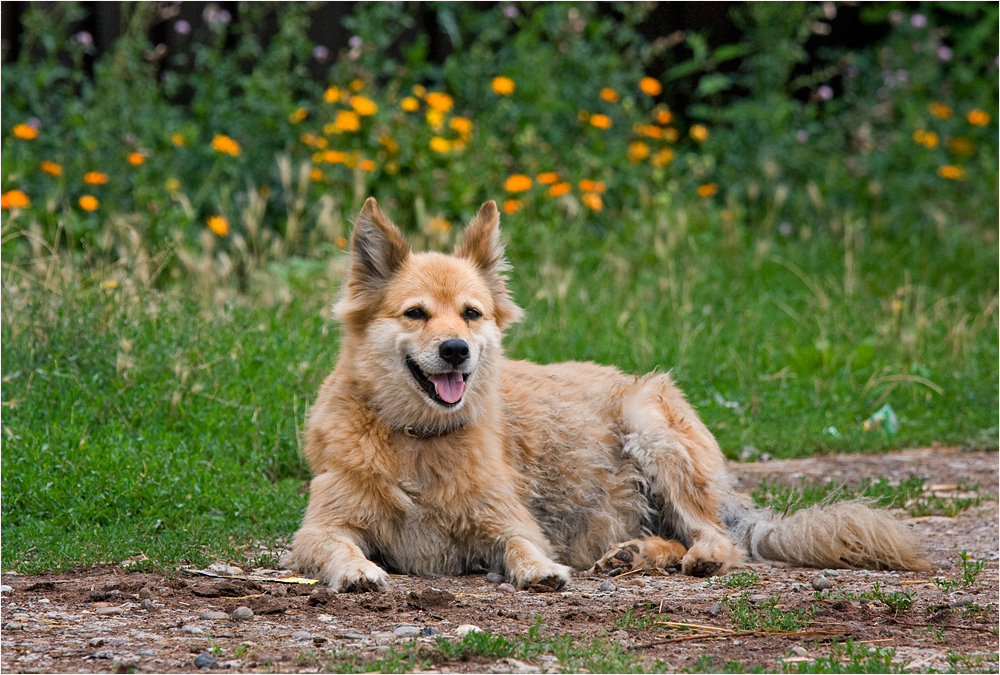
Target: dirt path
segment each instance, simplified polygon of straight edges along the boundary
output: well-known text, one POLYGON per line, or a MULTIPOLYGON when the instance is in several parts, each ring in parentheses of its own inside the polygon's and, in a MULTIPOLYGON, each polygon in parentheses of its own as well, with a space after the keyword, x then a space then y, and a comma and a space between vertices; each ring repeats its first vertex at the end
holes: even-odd
MULTIPOLYGON (((802 476, 853 480, 882 476, 898 480, 916 474, 935 484, 978 483, 989 498, 956 516, 913 519, 913 526, 925 537, 934 565, 927 573, 829 571, 824 578, 832 584, 820 599, 812 587, 818 571, 754 565, 746 568, 760 578, 746 589, 678 575, 607 580, 578 573, 568 591, 550 594, 520 592, 485 576, 433 579, 394 577, 392 589, 383 594, 337 595, 313 586, 202 577, 184 573, 174 575, 130 573, 120 568, 97 568, 70 574, 27 576, 3 573, 1 665, 3 672, 193 672, 210 660, 237 672, 316 672, 353 655, 369 661, 385 656, 390 646, 401 649, 414 639, 431 644, 440 636, 455 637, 471 626, 508 636, 523 635, 540 619, 548 634, 566 634, 579 638, 602 637, 631 649, 640 660, 660 660, 668 672, 692 667, 699 656, 714 655, 717 668, 730 658, 771 670, 779 667, 778 658, 805 661, 827 654, 830 639, 851 639, 896 649, 896 660, 914 670, 948 667, 947 654, 995 654, 998 647, 998 453, 932 449, 877 456, 834 456, 733 466, 739 488, 748 492, 765 477, 793 482, 802 476), (675 625, 690 623, 739 631, 734 603, 761 612, 775 596, 779 613, 812 612, 802 636, 782 636, 758 632, 738 636, 675 625), (942 590, 932 582, 933 578, 961 579, 960 551, 988 564, 971 586, 942 590), (912 599, 912 607, 895 611, 870 595, 875 582, 898 605, 912 599), (239 622, 232 614, 239 606, 252 609, 253 617, 239 622), (415 638, 397 635, 423 631, 415 638)), ((557 672, 561 665, 549 656, 526 662, 510 660, 435 661, 436 672, 557 672)))

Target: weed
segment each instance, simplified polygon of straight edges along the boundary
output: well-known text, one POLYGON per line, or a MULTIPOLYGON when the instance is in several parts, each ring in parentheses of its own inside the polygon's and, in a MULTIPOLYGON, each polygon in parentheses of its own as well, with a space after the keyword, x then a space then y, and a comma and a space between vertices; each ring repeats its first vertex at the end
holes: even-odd
POLYGON ((963 550, 959 555, 961 571, 961 577, 950 579, 935 578, 933 581, 938 588, 945 592, 963 588, 968 588, 979 584, 978 577, 989 564, 985 561, 975 561, 967 550, 963 550))
POLYGON ((799 608, 792 610, 778 606, 780 599, 776 597, 772 597, 762 602, 756 602, 750 599, 749 594, 745 591, 735 599, 731 596, 726 598, 724 602, 729 607, 730 615, 734 623, 740 630, 770 632, 799 630, 805 626, 812 617, 815 607, 799 608))
POLYGON ((656 623, 657 617, 651 612, 652 608, 652 604, 647 604, 643 611, 646 613, 638 613, 636 608, 628 609, 623 616, 615 618, 613 622, 614 627, 621 629, 638 629, 643 630, 653 627, 656 623))
POLYGON ((879 601, 891 610, 895 612, 905 611, 912 607, 915 602, 915 592, 902 590, 889 593, 884 592, 878 580, 873 585, 871 592, 861 594, 860 598, 868 598, 879 601))
POLYGON ((748 571, 743 572, 734 572, 722 577, 715 577, 710 580, 713 584, 721 584, 731 588, 749 588, 756 584, 760 578, 756 573, 748 571))

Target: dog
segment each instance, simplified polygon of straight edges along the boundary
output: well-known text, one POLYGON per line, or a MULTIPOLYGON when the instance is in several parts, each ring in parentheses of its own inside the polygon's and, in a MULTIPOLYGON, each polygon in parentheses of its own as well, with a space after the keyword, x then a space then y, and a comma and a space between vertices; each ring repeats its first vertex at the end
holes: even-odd
POLYGON ((337 365, 323 383, 307 419, 304 454, 313 475, 305 518, 282 562, 287 567, 317 576, 337 591, 381 590, 389 584, 388 570, 427 577, 489 571, 505 574, 516 587, 543 591, 563 588, 574 569, 607 572, 674 567, 691 576, 719 575, 748 560, 827 568, 850 567, 920 569, 927 563, 911 531, 891 516, 857 501, 810 507, 785 517, 754 508, 734 493, 718 443, 667 373, 631 376, 609 366, 577 362, 542 365, 504 358, 503 330, 523 317, 506 284, 508 267, 499 233, 499 214, 494 201, 483 204, 452 254, 415 252, 370 197, 358 216, 351 236, 349 276, 334 309, 343 333, 337 365))

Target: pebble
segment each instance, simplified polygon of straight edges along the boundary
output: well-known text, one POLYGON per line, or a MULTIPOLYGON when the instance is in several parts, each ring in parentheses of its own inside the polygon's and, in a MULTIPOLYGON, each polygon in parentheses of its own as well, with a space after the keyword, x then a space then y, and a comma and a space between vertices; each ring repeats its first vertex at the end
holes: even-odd
POLYGON ((224 562, 216 562, 209 566, 209 570, 222 574, 231 576, 236 575, 242 575, 243 571, 242 569, 224 562))
POLYGON ((497 584, 504 582, 504 577, 499 574, 491 572, 486 575, 486 581, 490 583, 497 584))
POLYGON ((708 610, 708 614, 712 616, 716 616, 720 614, 721 610, 721 605, 718 601, 710 606, 708 610))
POLYGON ((606 581, 602 582, 598 588, 599 591, 611 592, 617 590, 617 586, 610 581, 606 581))
POLYGON ((365 639, 366 635, 352 631, 349 631, 341 634, 341 638, 353 640, 358 640, 365 639))
POLYGON ((186 634, 197 635, 203 634, 203 631, 200 627, 189 624, 185 624, 187 625, 182 626, 182 632, 186 634))
POLYGON ((4 593, 13 591, 13 589, 11 586, 4 584, 5 585, 0 585, 0 593, 4 593))
POLYGON ((120 607, 100 607, 95 610, 95 615, 108 616, 115 616, 124 614, 124 609, 120 607))
POLYGON ((624 630, 618 630, 611 634, 611 637, 618 640, 625 640, 629 639, 629 634, 624 630))
POLYGON ((508 657, 501 660, 501 663, 505 665, 504 672, 508 672, 513 674, 522 675, 532 674, 541 672, 541 670, 538 666, 534 666, 513 658, 508 657))
POLYGON ((811 583, 813 589, 817 591, 825 590, 831 588, 833 584, 824 574, 817 574, 812 578, 811 583))
POLYGON ((147 598, 141 601, 141 608, 149 613, 156 612, 158 608, 154 602, 147 598))
POLYGON ((137 655, 142 656, 152 656, 156 654, 156 650, 152 649, 141 649, 136 652, 137 655))
POLYGON ((114 658, 114 652, 105 650, 94 653, 91 658, 96 659, 106 660, 110 660, 114 658))
POLYGON ((241 606, 235 609, 232 614, 232 619, 236 621, 245 621, 253 619, 254 613, 249 607, 241 606))
POLYGON ((804 647, 796 645, 798 646, 793 647, 791 651, 798 656, 803 657, 808 656, 808 651, 804 647))
POLYGON ((886 579, 886 584, 890 586, 899 586, 901 582, 900 583, 900 579, 894 577, 890 577, 886 579))
POLYGON ((295 631, 291 634, 292 639, 297 640, 310 640, 313 638, 310 632, 299 630, 295 631))
POLYGON ((423 637, 429 637, 439 635, 440 631, 436 628, 427 626, 428 627, 423 627, 420 631, 420 635, 423 637))
POLYGON ((497 590, 503 592, 512 594, 517 592, 517 590, 512 584, 504 582, 498 585, 497 590))
POLYGON ((475 625, 471 624, 464 624, 457 627, 454 632, 459 637, 463 637, 469 633, 474 632, 483 632, 482 629, 475 625))
POLYGON ((205 620, 229 620, 230 618, 229 614, 219 611, 208 611, 200 614, 200 619, 205 620))
POLYGON ((194 665, 200 669, 209 669, 220 668, 220 666, 211 654, 207 653, 203 653, 194 659, 194 665))
POLYGON ((97 647, 101 646, 105 644, 105 638, 101 637, 97 637, 89 639, 89 645, 92 647, 97 647))
POLYGON ((10 621, 3 625, 3 630, 11 631, 24 630, 25 628, 25 624, 20 622, 10 621))
POLYGON ((328 641, 327 637, 319 636, 313 636, 312 641, 315 646, 320 646, 328 641))
POLYGON ((396 637, 405 639, 418 637, 420 634, 420 628, 412 625, 401 625, 394 630, 393 633, 396 637))

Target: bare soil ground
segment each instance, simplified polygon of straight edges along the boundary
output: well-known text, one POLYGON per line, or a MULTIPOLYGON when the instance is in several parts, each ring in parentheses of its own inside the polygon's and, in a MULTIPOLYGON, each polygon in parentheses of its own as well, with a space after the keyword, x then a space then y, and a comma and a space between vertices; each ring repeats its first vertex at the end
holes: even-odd
MULTIPOLYGON (((367 662, 384 656, 390 646, 401 649, 414 639, 432 644, 440 636, 457 637, 467 624, 506 636, 523 635, 540 619, 548 634, 567 634, 586 642, 595 636, 620 643, 650 665, 657 659, 668 672, 691 668, 700 655, 715 655, 717 667, 731 659, 772 670, 779 668, 779 659, 806 661, 828 653, 830 641, 849 639, 896 649, 896 659, 912 670, 947 667, 946 654, 992 654, 998 650, 998 453, 932 449, 871 456, 828 456, 732 466, 740 490, 751 491, 764 477, 795 483, 799 477, 828 477, 850 483, 870 476, 904 479, 915 473, 933 483, 978 483, 987 500, 953 518, 936 516, 910 519, 926 541, 934 565, 926 572, 827 571, 832 587, 819 599, 812 585, 817 570, 751 565, 747 569, 760 577, 750 588, 732 588, 719 581, 673 575, 613 578, 614 589, 599 590, 608 579, 579 573, 565 591, 545 594, 522 592, 483 575, 436 579, 396 576, 390 591, 379 594, 337 595, 315 586, 195 576, 187 573, 135 573, 119 567, 92 568, 69 573, 31 576, 3 573, 1 665, 3 672, 195 672, 198 655, 213 654, 218 666, 240 672, 316 672, 354 655, 367 662), (776 596, 786 613, 813 606, 812 618, 799 636, 740 631, 724 598, 744 594, 753 606, 776 596), (960 551, 988 564, 974 585, 944 592, 932 580, 961 578, 960 551), (871 591, 876 580, 885 592, 913 595, 913 607, 898 612, 873 599, 850 599, 871 591), (432 635, 402 639, 393 632, 409 625, 432 635), (254 617, 238 622, 231 614, 240 605, 252 609, 254 617), (730 629, 736 633, 678 627, 676 622, 730 629), (215 611, 218 618, 203 618, 203 613, 215 611)), ((436 672, 557 672, 561 665, 550 658, 527 663, 509 659, 435 663, 436 672)))

